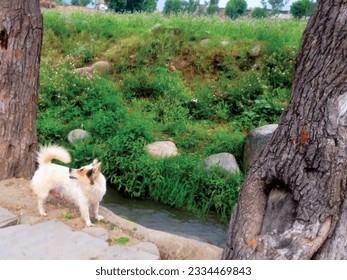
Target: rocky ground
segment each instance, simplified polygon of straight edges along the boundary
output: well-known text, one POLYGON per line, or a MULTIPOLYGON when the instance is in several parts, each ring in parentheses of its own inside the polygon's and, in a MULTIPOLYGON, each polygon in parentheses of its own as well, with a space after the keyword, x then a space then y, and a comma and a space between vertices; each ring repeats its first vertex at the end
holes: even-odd
MULTIPOLYGON (((156 246, 149 246, 152 256, 148 258, 155 258, 157 248, 157 259, 219 259, 221 255, 222 249, 209 244, 163 232, 148 229, 118 216, 101 206, 100 212, 106 219, 101 222, 96 222, 92 233, 101 235, 108 245, 118 252, 125 249, 121 246, 126 246, 132 255, 126 255, 129 259, 147 258, 149 255, 141 255, 143 251, 136 249, 135 251, 131 248, 147 247, 148 243, 156 246)), ((21 231, 27 231, 27 236, 32 236, 37 235, 37 231, 41 231, 42 225, 47 225, 46 229, 51 232, 43 232, 43 238, 49 236, 56 239, 58 230, 62 230, 63 234, 82 232, 87 232, 91 229, 86 229, 84 222, 81 218, 75 206, 58 197, 51 195, 44 206, 49 216, 45 217, 39 216, 37 208, 36 199, 29 186, 29 181, 18 179, 10 179, 8 180, 0 181, 0 207, 6 209, 15 216, 15 223, 21 225, 21 231), (51 221, 57 221, 53 227, 51 221), (56 227, 59 223, 59 229, 56 227)), ((16 226, 0 229, 0 235, 3 246, 9 247, 4 239, 16 236, 9 228, 16 228, 16 226)), ((109 252, 104 256, 100 258, 111 258, 109 252)), ((123 255, 118 255, 117 258, 122 258, 123 255)))

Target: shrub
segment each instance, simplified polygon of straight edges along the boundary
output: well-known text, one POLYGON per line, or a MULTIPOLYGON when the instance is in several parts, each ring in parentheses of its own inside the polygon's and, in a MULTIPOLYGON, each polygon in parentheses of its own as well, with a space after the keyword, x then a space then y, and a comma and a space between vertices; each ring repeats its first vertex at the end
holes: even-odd
POLYGON ((263 18, 264 18, 268 16, 268 14, 266 10, 267 9, 256 7, 258 8, 256 8, 252 11, 251 16, 253 18, 258 18, 256 19, 263 18))

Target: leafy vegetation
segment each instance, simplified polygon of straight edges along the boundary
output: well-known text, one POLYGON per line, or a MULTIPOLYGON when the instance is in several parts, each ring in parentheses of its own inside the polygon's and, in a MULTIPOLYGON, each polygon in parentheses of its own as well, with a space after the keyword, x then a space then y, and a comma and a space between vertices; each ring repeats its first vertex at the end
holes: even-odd
POLYGON ((120 237, 116 239, 115 240, 115 241, 118 245, 125 246, 129 240, 129 238, 127 237, 120 237))
POLYGON ((68 219, 73 219, 74 217, 73 213, 67 212, 65 213, 64 214, 63 212, 62 217, 68 219))
MULTIPOLYGON (((288 5, 289 0, 269 0, 265 1, 263 0, 262 3, 264 3, 268 2, 268 3, 271 7, 272 12, 277 13, 284 8, 287 3, 288 5)), ((263 4, 263 7, 266 7, 266 4, 263 4)))
POLYGON ((151 12, 155 10, 157 4, 157 0, 127 0, 129 1, 121 0, 106 0, 108 1, 104 1, 109 4, 109 9, 116 12, 138 12, 142 11, 151 12))
POLYGON ((214 153, 229 152, 235 155, 242 168, 242 147, 246 133, 255 127, 277 121, 289 97, 295 57, 305 22, 285 20, 251 20, 221 21, 218 17, 164 16, 157 14, 113 14, 52 11, 44 11, 44 33, 38 120, 37 125, 39 142, 43 144, 52 142, 68 147, 73 157, 73 166, 82 166, 97 156, 103 163, 103 170, 109 184, 129 196, 153 199, 177 207, 184 207, 198 214, 205 214, 213 210, 224 219, 228 218, 236 201, 244 176, 242 172, 232 176, 215 169, 207 173, 204 169, 204 158, 214 153), (180 156, 164 159, 151 158, 145 151, 145 145, 156 140, 172 140, 178 147, 180 156), (98 60, 107 60, 112 66, 106 75, 89 77, 75 72, 75 68, 89 65, 98 60), (90 132, 92 137, 73 146, 67 142, 67 132, 80 127, 90 132))
POLYGON ((251 14, 252 17, 254 18, 258 18, 258 19, 267 17, 268 15, 268 13, 266 9, 264 8, 256 7, 258 8, 254 8, 251 14))

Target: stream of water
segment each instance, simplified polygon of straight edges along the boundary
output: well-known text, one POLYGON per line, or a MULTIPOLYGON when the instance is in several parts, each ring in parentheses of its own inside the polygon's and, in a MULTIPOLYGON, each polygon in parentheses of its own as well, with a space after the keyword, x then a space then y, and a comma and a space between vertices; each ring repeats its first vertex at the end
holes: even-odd
POLYGON ((148 200, 144 200, 124 198, 119 192, 112 188, 108 188, 102 204, 107 208, 116 214, 143 226, 153 229, 163 231, 209 243, 224 248, 225 248, 228 225, 220 221, 217 216, 211 216, 201 219, 186 211, 176 209, 148 200))

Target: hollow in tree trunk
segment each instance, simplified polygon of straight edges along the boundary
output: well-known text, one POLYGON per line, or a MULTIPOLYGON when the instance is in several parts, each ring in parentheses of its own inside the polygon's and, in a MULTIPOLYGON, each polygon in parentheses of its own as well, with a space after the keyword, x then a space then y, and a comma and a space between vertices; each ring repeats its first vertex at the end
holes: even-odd
POLYGON ((304 32, 296 63, 296 71, 293 83, 291 99, 281 118, 280 123, 267 146, 261 153, 250 169, 240 194, 238 203, 235 207, 230 223, 227 244, 222 259, 347 259, 347 248, 344 244, 347 236, 347 203, 346 199, 347 149, 347 1, 318 0, 317 7, 304 32))
POLYGON ((42 16, 40 12, 40 5, 39 0, 1 0, 0 3, 0 163, 0 179, 4 179, 14 177, 30 178, 35 168, 35 154, 37 142, 36 133, 36 124, 40 58, 42 41, 42 16))

